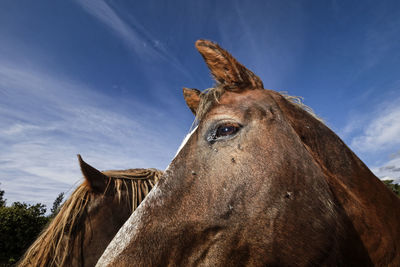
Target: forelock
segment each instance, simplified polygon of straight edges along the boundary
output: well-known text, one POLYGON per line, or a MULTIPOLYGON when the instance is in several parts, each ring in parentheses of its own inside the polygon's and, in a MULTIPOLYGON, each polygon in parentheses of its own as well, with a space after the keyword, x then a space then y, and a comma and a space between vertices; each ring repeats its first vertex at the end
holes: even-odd
POLYGON ((200 95, 200 101, 196 114, 196 121, 200 121, 204 116, 211 108, 214 104, 219 102, 220 98, 224 93, 227 90, 222 86, 215 86, 217 87, 210 88, 203 91, 200 95))

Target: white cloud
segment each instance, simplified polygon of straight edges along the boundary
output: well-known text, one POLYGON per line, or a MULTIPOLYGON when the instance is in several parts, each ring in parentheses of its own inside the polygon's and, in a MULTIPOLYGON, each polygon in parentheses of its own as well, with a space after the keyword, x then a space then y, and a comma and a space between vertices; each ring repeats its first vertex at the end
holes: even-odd
POLYGON ((80 153, 87 162, 100 170, 109 169, 122 169, 140 167, 150 167, 163 168, 168 165, 180 141, 177 125, 168 118, 167 114, 159 113, 156 109, 131 100, 129 104, 129 113, 125 113, 111 107, 120 107, 124 104, 94 91, 84 84, 38 69, 33 70, 14 66, 0 60, 0 175, 1 189, 4 190, 9 204, 14 201, 25 201, 29 203, 41 202, 50 207, 52 202, 60 192, 71 189, 81 178, 76 154, 80 153), (161 125, 164 131, 158 131, 161 125))
POLYGON ((350 146, 360 157, 368 160, 370 168, 376 176, 383 180, 393 180, 397 183, 400 183, 400 124, 400 100, 398 97, 393 97, 376 106, 371 105, 369 113, 359 114, 361 113, 352 114, 352 118, 342 131, 342 135, 350 139, 350 146))
POLYGON ((392 159, 384 164, 383 166, 379 167, 374 167, 370 169, 373 171, 376 176, 383 180, 394 180, 395 183, 399 183, 400 185, 400 156, 396 158, 392 159))
MULTIPOLYGON (((387 149, 396 146, 400 146, 400 106, 393 104, 381 110, 378 115, 371 119, 368 124, 363 130, 362 134, 354 138, 350 145, 360 151, 368 151, 372 152, 387 149)), ((399 103, 397 98, 397 101, 394 103, 399 103)))

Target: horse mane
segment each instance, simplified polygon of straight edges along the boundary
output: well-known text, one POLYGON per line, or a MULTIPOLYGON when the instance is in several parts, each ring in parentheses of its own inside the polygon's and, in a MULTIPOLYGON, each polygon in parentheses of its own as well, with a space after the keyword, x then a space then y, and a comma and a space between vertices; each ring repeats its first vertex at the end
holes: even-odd
POLYGON ((304 98, 300 96, 292 96, 287 93, 288 92, 282 91, 280 92, 279 92, 282 96, 292 104, 298 108, 304 110, 319 121, 323 123, 324 123, 323 119, 316 114, 312 108, 308 106, 303 103, 304 98))
MULTIPOLYGON (((72 248, 71 246, 76 238, 76 234, 78 230, 77 224, 85 215, 87 205, 99 194, 92 191, 88 183, 86 181, 79 185, 76 189, 66 201, 55 218, 47 226, 36 240, 27 251, 17 266, 63 266, 72 248)), ((158 181, 163 172, 155 169, 130 169, 126 170, 115 170, 101 172, 109 177, 109 182, 104 194, 111 189, 118 199, 118 201, 122 201, 122 192, 124 188, 128 189, 130 187, 132 190, 132 194, 126 194, 127 200, 130 204, 131 212, 133 212, 158 181)))
MULTIPOLYGON (((200 121, 203 117, 215 103, 219 103, 219 100, 226 90, 224 86, 220 85, 204 90, 200 95, 200 102, 196 114, 196 121, 200 121)), ((279 92, 282 96, 297 108, 304 110, 319 121, 323 123, 323 121, 313 110, 313 109, 303 103, 303 97, 299 96, 290 96, 287 92, 283 91, 279 92)))
POLYGON ((127 188, 127 190, 129 186, 132 188, 132 195, 127 195, 128 199, 128 203, 131 203, 131 212, 133 212, 139 205, 158 181, 163 173, 162 171, 155 169, 130 169, 126 170, 118 170, 102 171, 107 176, 113 178, 115 190, 118 197, 119 201, 121 201, 121 193, 123 188, 127 188))

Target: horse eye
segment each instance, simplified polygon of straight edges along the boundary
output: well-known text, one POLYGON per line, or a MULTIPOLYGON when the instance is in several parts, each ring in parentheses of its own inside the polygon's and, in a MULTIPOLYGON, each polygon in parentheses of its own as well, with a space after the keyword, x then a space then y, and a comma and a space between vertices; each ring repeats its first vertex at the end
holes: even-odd
POLYGON ((230 122, 232 123, 222 123, 213 128, 207 135, 206 140, 212 144, 220 139, 229 139, 229 138, 234 136, 242 127, 243 126, 239 124, 230 122))
POLYGON ((236 125, 230 124, 226 124, 228 125, 223 125, 218 127, 215 134, 215 138, 217 138, 232 135, 236 133, 239 129, 240 128, 236 125))
POLYGON ((213 143, 219 140, 220 139, 225 139, 235 135, 240 129, 241 127, 242 126, 236 123, 223 123, 225 124, 221 124, 212 131, 210 133, 207 138, 207 141, 211 143, 213 143))

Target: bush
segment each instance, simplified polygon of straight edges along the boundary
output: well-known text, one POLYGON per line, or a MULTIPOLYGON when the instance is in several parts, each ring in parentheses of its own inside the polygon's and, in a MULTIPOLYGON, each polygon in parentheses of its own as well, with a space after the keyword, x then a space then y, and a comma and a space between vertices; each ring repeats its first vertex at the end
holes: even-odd
POLYGON ((0 209, 0 264, 5 265, 12 264, 18 261, 19 259, 25 251, 37 237, 49 220, 45 215, 46 210, 45 206, 41 204, 31 205, 25 203, 15 202, 9 207, 3 205, 0 209))

